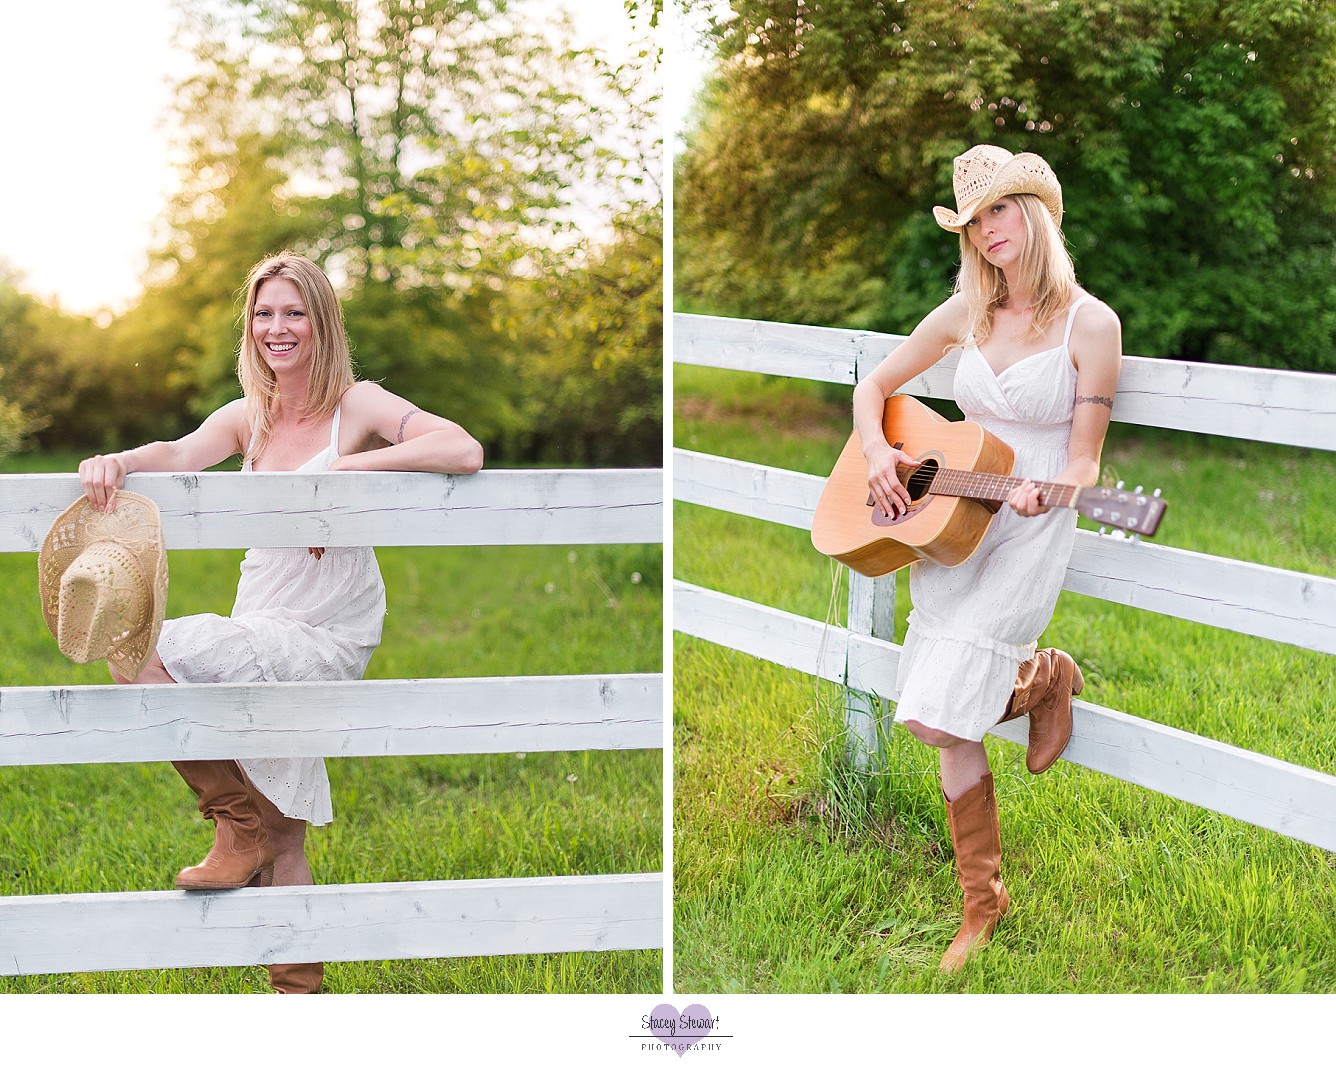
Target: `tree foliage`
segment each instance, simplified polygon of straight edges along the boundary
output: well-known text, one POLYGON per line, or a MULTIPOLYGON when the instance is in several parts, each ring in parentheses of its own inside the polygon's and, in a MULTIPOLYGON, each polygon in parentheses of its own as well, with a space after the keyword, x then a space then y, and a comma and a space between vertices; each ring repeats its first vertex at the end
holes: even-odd
POLYGON ((719 61, 677 176, 676 273, 683 301, 699 308, 773 318, 905 331, 949 292, 958 257, 956 242, 931 221, 930 207, 951 201, 951 160, 969 146, 983 141, 1045 156, 1064 183, 1065 231, 1083 283, 1119 310, 1129 353, 1336 371, 1336 169, 1336 9, 1314 0, 1084 0, 1078 4, 1037 0, 798 0, 738 0, 718 10, 710 26, 719 61))
MULTIPOLYGON (((570 32, 537 0, 180 0, 180 43, 195 57, 196 68, 178 87, 176 114, 181 185, 165 211, 141 301, 96 336, 100 383, 119 397, 107 423, 77 424, 83 406, 69 390, 41 436, 43 443, 97 447, 178 434, 239 392, 235 373, 241 286, 250 266, 278 249, 296 249, 323 264, 340 292, 359 373, 460 422, 491 447, 567 463, 614 456, 627 465, 658 464, 661 439, 661 284, 662 258, 638 236, 662 235, 655 56, 648 44, 623 62, 569 45, 570 32)), ((657 23, 659 3, 627 3, 627 15, 642 27, 657 23)), ((81 384, 80 358, 61 350, 52 365, 81 384)))
POLYGON ((89 318, 68 316, 23 292, 21 275, 0 265, 0 456, 48 437, 58 440, 82 435, 77 414, 84 412, 86 426, 95 427, 106 424, 118 384, 109 381, 107 356, 99 329, 89 318))

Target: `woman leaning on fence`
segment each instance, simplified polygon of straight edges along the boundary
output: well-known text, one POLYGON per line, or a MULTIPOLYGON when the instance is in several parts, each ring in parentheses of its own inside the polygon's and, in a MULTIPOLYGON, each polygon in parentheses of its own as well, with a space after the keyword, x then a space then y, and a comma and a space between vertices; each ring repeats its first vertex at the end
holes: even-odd
POLYGON ((1036 641, 1051 619, 1074 542, 1076 514, 1046 508, 1034 481, 1095 485, 1121 362, 1121 327, 1114 312, 1079 286, 1060 231, 1063 209, 1061 187, 1046 161, 981 144, 956 159, 953 185, 958 209, 935 208, 938 225, 960 235, 962 261, 956 292, 927 316, 854 392, 854 415, 867 463, 869 489, 878 506, 892 518, 909 508, 910 498, 895 469, 914 460, 887 442, 881 422, 886 398, 958 346, 962 349, 954 380, 955 397, 966 418, 988 429, 1015 450, 1014 474, 1029 479, 1015 490, 968 561, 950 569, 924 560, 911 567, 912 614, 899 666, 896 720, 939 753, 941 782, 964 900, 964 922, 941 962, 943 972, 956 971, 990 936, 1011 902, 1000 875, 1001 848, 997 806, 983 736, 995 723, 1029 713, 1028 769, 1042 773, 1063 751, 1071 735, 1071 696, 1083 687, 1081 672, 1068 654, 1052 649, 1036 651, 1036 641))
MULTIPOLYGON (((243 472, 410 471, 474 473, 482 466, 482 447, 460 425, 425 411, 372 382, 356 381, 338 300, 324 271, 304 257, 282 252, 256 265, 248 276, 238 370, 244 397, 221 407, 186 437, 83 460, 78 469, 87 500, 104 512, 130 473, 142 471, 200 471, 240 454, 243 472)), ((155 651, 133 682, 138 684, 275 682, 361 679, 380 638, 386 598, 376 558, 370 547, 253 549, 246 552, 232 615, 195 615, 164 622, 155 651)), ((180 871, 175 886, 192 890, 313 883, 304 848, 306 826, 332 820, 329 784, 323 758, 172 762, 198 798, 200 811, 215 822, 215 845, 200 864, 180 871)), ((324 976, 320 964, 270 966, 271 983, 278 992, 315 992, 324 976)))

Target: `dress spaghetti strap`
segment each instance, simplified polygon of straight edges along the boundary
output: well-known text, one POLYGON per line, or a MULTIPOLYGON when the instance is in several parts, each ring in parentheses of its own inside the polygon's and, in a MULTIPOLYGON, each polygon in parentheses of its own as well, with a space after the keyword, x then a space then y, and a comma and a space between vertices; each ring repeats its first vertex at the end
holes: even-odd
POLYGON ((1093 299, 1094 296, 1088 294, 1074 302, 1070 308, 1065 329, 1064 337, 1062 346, 1065 348, 1069 347, 1070 338, 1073 328, 1076 314, 1080 307, 1087 302, 1093 299))
POLYGON ((332 450, 334 459, 340 457, 339 444, 339 435, 341 411, 341 399, 336 407, 333 417, 331 431, 330 449, 332 450))

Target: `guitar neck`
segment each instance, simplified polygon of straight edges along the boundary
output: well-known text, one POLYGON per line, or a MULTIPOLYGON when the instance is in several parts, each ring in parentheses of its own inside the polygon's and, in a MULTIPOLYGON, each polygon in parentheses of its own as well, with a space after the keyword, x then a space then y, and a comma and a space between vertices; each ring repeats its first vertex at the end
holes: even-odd
MULTIPOLYGON (((930 493, 998 502, 1004 502, 1013 490, 1023 483, 1023 479, 1002 475, 943 468, 939 470, 929 486, 930 493)), ((1049 507, 1076 508, 1082 487, 1048 482, 1035 482, 1040 492, 1042 504, 1049 507)))

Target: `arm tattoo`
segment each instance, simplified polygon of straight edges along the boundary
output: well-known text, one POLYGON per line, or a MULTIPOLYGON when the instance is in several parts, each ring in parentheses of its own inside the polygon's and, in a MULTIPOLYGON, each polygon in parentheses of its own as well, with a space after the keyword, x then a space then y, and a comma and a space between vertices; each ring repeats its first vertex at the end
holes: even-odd
POLYGON ((404 434, 406 425, 409 419, 416 413, 421 412, 416 408, 406 413, 401 419, 396 442, 402 444, 404 441, 404 434))
POLYGON ((1114 400, 1110 397, 1100 396, 1077 396, 1074 401, 1078 405, 1084 403, 1096 403, 1104 405, 1112 409, 1114 400))

